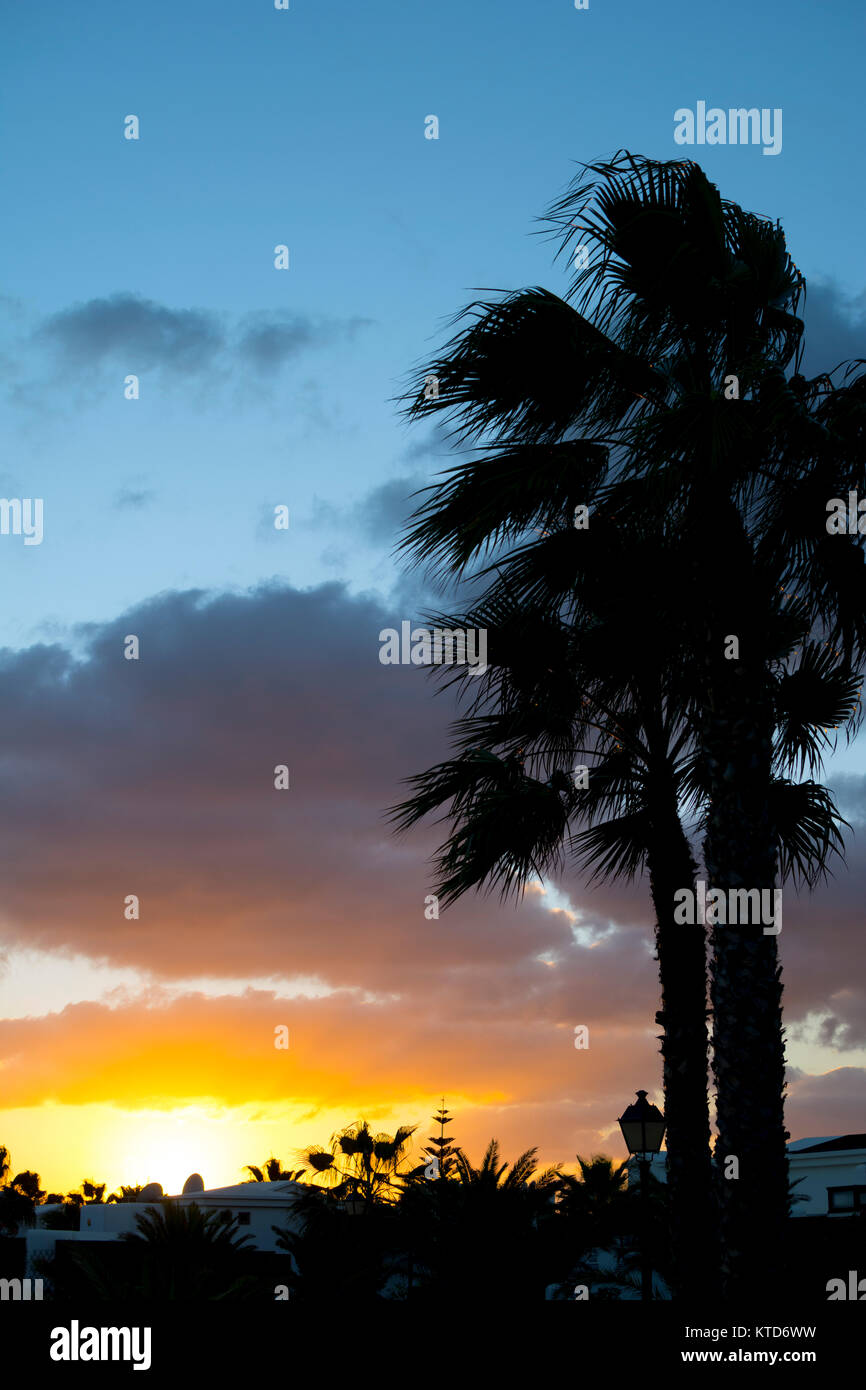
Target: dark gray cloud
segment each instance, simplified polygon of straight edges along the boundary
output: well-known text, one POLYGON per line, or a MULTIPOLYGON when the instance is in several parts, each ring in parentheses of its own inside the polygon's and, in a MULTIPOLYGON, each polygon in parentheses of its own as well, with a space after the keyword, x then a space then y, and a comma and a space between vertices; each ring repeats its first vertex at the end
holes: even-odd
MULTIPOLYGON (((441 461, 439 468, 431 468, 431 474, 444 471, 456 465, 462 457, 468 456, 471 451, 464 446, 457 446, 440 420, 435 420, 427 433, 411 440, 400 454, 400 462, 409 465, 416 464, 421 460, 441 461)), ((409 427, 416 433, 417 425, 409 427)))
POLYGON ((375 488, 360 501, 355 510, 355 518, 359 527, 367 539, 377 542, 392 542, 420 500, 412 495, 427 484, 428 479, 419 473, 392 479, 375 488))
POLYGON ((261 312, 253 315, 248 315, 240 327, 236 350, 238 357, 258 371, 275 373, 286 362, 292 360, 308 349, 325 346, 342 338, 353 340, 359 331, 371 324, 373 320, 357 317, 344 321, 323 320, 315 321, 303 315, 261 312))
POLYGON ((420 500, 412 495, 428 484, 429 479, 420 472, 393 478, 376 486, 355 503, 343 506, 318 498, 314 498, 310 523, 314 528, 336 529, 345 534, 379 544, 396 542, 399 532, 420 500))
POLYGON ((378 545, 395 545, 410 516, 423 500, 418 494, 435 480, 437 475, 456 465, 463 451, 454 449, 441 425, 437 424, 427 433, 408 444, 398 456, 398 462, 404 466, 404 472, 375 486, 357 502, 341 506, 315 497, 310 522, 313 527, 337 529, 348 535, 353 535, 378 545), (418 463, 430 465, 423 472, 418 463))
MULTIPOLYGON (((0 1058, 21 1105, 53 1097, 134 1100, 145 1046, 159 1080, 159 1058, 183 1058, 185 1095, 203 1095, 222 1074, 233 1095, 316 1095, 326 1071, 342 1101, 363 1106, 369 1089, 393 1074, 401 1088, 433 1093, 442 1085, 474 1102, 502 1101, 502 1140, 541 1143, 550 1157, 567 1158, 617 1115, 633 1084, 655 1089, 661 1081, 654 1015, 659 1000, 646 886, 602 886, 589 894, 568 874, 565 884, 595 945, 576 940, 567 914, 547 910, 539 892, 503 908, 496 897, 470 896, 436 920, 423 915, 430 882, 428 858, 442 834, 436 826, 395 841, 382 811, 405 793, 403 779, 443 758, 453 707, 446 692, 435 697, 425 671, 379 664, 378 631, 413 615, 331 583, 304 592, 276 584, 245 594, 167 593, 79 634, 83 661, 58 643, 0 653, 0 878, 4 886, 2 944, 74 953, 148 971, 158 980, 317 976, 339 993, 291 1007, 304 1068, 276 1079, 253 1061, 275 1001, 256 994, 235 1002, 188 996, 177 1008, 75 1006, 46 1018, 0 1024, 0 1058), (573 1049, 574 1027, 590 1027, 590 1050, 573 1049), (140 920, 124 920, 126 895, 140 896, 140 920), (127 635, 140 638, 140 660, 123 659, 127 635), (290 790, 274 789, 274 768, 289 766, 290 790)), ((861 923, 866 861, 854 844, 850 872, 810 899, 786 901, 782 948, 789 1020, 830 1014, 855 1042, 863 1019, 861 923)), ((794 1134, 846 1131, 862 1091, 862 1075, 849 1068, 832 1083, 794 1076, 794 1134)), ((470 1132, 485 1140, 488 1120, 479 1110, 470 1132)))
POLYGON ((162 367, 185 373, 197 372, 207 367, 225 346, 225 337, 217 317, 209 312, 191 309, 177 310, 131 294, 119 293, 106 298, 97 298, 58 312, 45 321, 37 331, 35 338, 54 347, 71 365, 84 368, 110 361, 121 362, 130 372, 162 367))
POLYGON ((125 291, 105 298, 95 298, 55 313, 36 329, 31 340, 54 350, 68 366, 83 372, 108 363, 131 373, 159 370, 190 376, 217 367, 224 371, 240 367, 258 373, 273 374, 306 351, 354 337, 373 321, 358 317, 347 320, 318 319, 278 310, 249 313, 233 325, 226 316, 199 309, 175 309, 125 291))
POLYGON ((803 370, 806 376, 813 377, 830 371, 841 362, 866 356, 866 291, 853 298, 845 297, 833 281, 821 279, 809 282, 803 314, 805 325, 805 348, 803 370))
MULTIPOLYGON (((531 902, 501 914, 496 900, 469 898, 438 922, 424 922, 423 907, 435 829, 395 842, 382 815, 403 793, 403 779, 440 759, 446 750, 446 725, 454 710, 445 694, 434 697, 426 672, 380 664, 378 631, 410 616, 332 582, 304 593, 276 584, 247 595, 165 594, 79 636, 88 659, 78 662, 58 643, 0 655, 0 874, 17 862, 16 875, 7 874, 4 921, 13 938, 147 966, 168 977, 201 970, 203 949, 217 974, 287 968, 327 975, 334 984, 385 989, 426 977, 425 989, 453 989, 447 978, 480 965, 493 944, 502 976, 465 974, 466 1008, 484 1009, 497 996, 522 998, 521 959, 572 950, 567 921, 531 902), (116 930, 124 895, 140 891, 148 930, 116 930), (290 792, 273 789, 274 767, 283 762, 290 768, 290 792), (140 637, 140 660, 123 659, 126 635, 140 637)), ((646 902, 628 917, 630 932, 645 929, 649 916, 646 902)), ((553 971, 545 972, 548 1003, 561 992, 553 971)), ((631 989, 629 970, 602 1006, 631 989)), ((639 971, 653 973, 648 951, 639 971)), ((601 968, 606 952, 592 953, 601 968)))

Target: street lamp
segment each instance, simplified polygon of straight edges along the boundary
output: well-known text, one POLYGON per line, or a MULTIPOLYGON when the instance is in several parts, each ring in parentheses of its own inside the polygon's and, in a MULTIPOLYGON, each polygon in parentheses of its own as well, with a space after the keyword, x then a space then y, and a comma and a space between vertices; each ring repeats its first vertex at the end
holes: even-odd
POLYGON ((638 1090, 637 1101, 628 1106, 618 1121, 630 1155, 637 1157, 640 1176, 642 1237, 641 1242, 641 1301, 649 1301, 652 1297, 652 1279, 647 1240, 649 1207, 649 1176, 652 1157, 660 1151, 665 1129, 664 1117, 657 1107, 648 1102, 646 1090, 638 1090))

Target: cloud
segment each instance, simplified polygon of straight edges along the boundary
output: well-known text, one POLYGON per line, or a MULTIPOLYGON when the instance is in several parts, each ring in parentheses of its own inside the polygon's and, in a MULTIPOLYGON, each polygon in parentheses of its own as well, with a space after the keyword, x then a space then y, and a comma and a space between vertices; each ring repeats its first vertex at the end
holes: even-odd
POLYGON ((138 510, 147 505, 156 498, 157 494, 152 490, 126 487, 119 490, 115 495, 113 505, 116 510, 138 510))
MULTIPOLYGON (((213 1097, 223 1102, 344 1106, 347 1120, 375 1105, 421 1104, 421 1096, 457 1095, 471 1118, 460 1138, 541 1144, 548 1160, 598 1146, 634 1090, 660 1085, 650 903, 644 885, 569 886, 579 925, 537 890, 504 908, 496 897, 469 896, 435 921, 425 918, 430 860, 441 826, 394 839, 383 812, 405 793, 404 779, 443 758, 453 708, 421 671, 378 663, 378 632, 396 616, 378 601, 332 582, 304 592, 276 584, 243 594, 166 593, 78 634, 81 660, 57 642, 0 654, 0 874, 5 888, 1 949, 34 948, 137 970, 142 991, 0 1024, 0 1060, 6 1105, 105 1102, 130 1105, 213 1097), (322 997, 283 998, 299 976, 321 982, 322 997), (273 1027, 290 1028, 291 1052, 274 1056, 273 1027), (140 660, 123 659, 126 635, 140 638, 140 660), (288 766, 290 790, 275 790, 275 767, 288 766), (590 1049, 573 1048, 577 1025, 589 1027, 590 1049), (140 898, 139 919, 123 916, 128 894, 140 898), (238 995, 237 979, 275 982, 238 995)), ((786 900, 782 944, 789 1021, 830 1015, 839 1025, 825 1040, 859 1036, 865 1013, 855 968, 866 863, 854 844, 850 871, 810 898, 786 900)), ((814 1096, 797 1075, 798 1134, 850 1129, 856 1085, 814 1096)))
POLYGON ((866 357, 866 291, 855 297, 845 297, 833 280, 818 278, 809 282, 804 311, 805 333, 805 348, 803 370, 806 377, 813 377, 832 370, 843 361, 866 357))
POLYGON ((359 331, 371 324, 372 320, 356 316, 346 321, 323 320, 315 321, 304 315, 264 311, 247 316, 240 329, 235 350, 239 359, 259 372, 274 373, 286 363, 308 349, 326 346, 342 338, 353 340, 359 331))
POLYGON ((428 458, 442 459, 444 469, 455 464, 459 456, 467 452, 464 448, 456 447, 441 423, 437 421, 425 436, 412 441, 403 451, 401 457, 403 462, 409 464, 428 458))
POLYGON ((802 1075, 789 1082, 786 1115, 787 1126, 794 1138, 858 1132, 862 1129, 863 1097, 866 1090, 866 1069, 857 1067, 841 1067, 830 1072, 818 1075, 802 1075))
POLYGON ((68 372, 82 376, 102 367, 138 374, 157 370, 186 380, 209 373, 238 373, 247 377, 275 376, 283 367, 309 351, 345 340, 351 341, 374 321, 356 316, 347 320, 319 318, 274 309, 249 313, 234 321, 228 315, 195 308, 172 308, 132 293, 120 292, 107 297, 95 298, 56 312, 37 326, 28 339, 31 345, 49 349, 68 372))
POLYGON ((145 371, 158 366, 187 374, 206 369, 225 345, 225 338, 216 315, 205 311, 173 309, 131 294, 119 293, 106 298, 96 298, 53 314, 37 331, 36 338, 54 348, 68 364, 81 370, 100 365, 107 361, 121 362, 131 371, 145 371))
POLYGON ((421 499, 413 495, 430 483, 428 477, 420 472, 395 477, 377 485, 355 502, 342 506, 314 496, 309 524, 314 529, 339 530, 343 538, 350 537, 380 547, 390 547, 397 543, 400 532, 421 499))
POLYGON ((277 586, 247 595, 166 594, 86 633, 87 660, 77 661, 58 644, 4 653, 0 662, 0 871, 14 888, 4 903, 4 947, 35 947, 138 969, 143 980, 212 979, 214 994, 75 1005, 40 1020, 10 1020, 0 1028, 0 1068, 15 1074, 15 1102, 154 1099, 157 1093, 274 1100, 291 1094, 357 1109, 373 1099, 453 1090, 485 1104, 569 1105, 577 1084, 602 1116, 635 1070, 650 1089, 660 1072, 652 1020, 657 994, 645 903, 637 924, 606 936, 605 914, 586 908, 601 933, 595 947, 577 945, 568 916, 548 910, 540 893, 503 910, 495 899, 472 898, 435 921, 424 918, 432 833, 394 840, 382 812, 402 794, 401 780, 442 756, 449 707, 419 671, 379 665, 378 634, 391 615, 370 598, 353 598, 336 582, 305 593, 277 586), (240 999, 219 994, 219 979, 317 977, 331 992, 316 1000, 281 1000, 259 989, 240 999), (279 1021, 292 1029, 292 1066, 276 1070, 267 1046, 279 1021), (580 1022, 591 1027, 594 1052, 573 1049, 573 1029, 580 1022), (140 661, 123 660, 124 636, 139 635, 140 661), (139 920, 124 919, 124 898, 134 892, 141 900, 139 920), (290 791, 274 790, 274 768, 289 765, 290 791))
POLYGON ((412 495, 428 484, 428 480, 423 474, 412 474, 388 480, 375 488, 358 503, 353 513, 354 521, 367 539, 374 542, 394 542, 399 532, 420 500, 412 495))

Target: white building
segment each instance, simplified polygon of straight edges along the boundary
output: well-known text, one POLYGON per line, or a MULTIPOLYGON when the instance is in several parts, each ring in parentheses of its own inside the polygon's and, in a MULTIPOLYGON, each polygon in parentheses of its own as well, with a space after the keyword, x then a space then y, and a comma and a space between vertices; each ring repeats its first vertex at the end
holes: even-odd
POLYGON ((34 1273, 33 1261, 36 1256, 53 1256, 57 1241, 113 1241, 125 1232, 137 1233, 137 1215, 165 1200, 184 1206, 196 1204, 204 1211, 227 1212, 237 1221, 240 1234, 250 1234, 252 1240, 246 1248, 273 1252, 278 1249, 276 1236, 271 1227, 285 1228, 296 1225, 293 1214, 298 1198, 310 1189, 292 1181, 258 1182, 252 1181, 210 1190, 186 1190, 181 1194, 168 1197, 157 1194, 138 1202, 86 1204, 79 1209, 79 1227, 78 1231, 49 1229, 40 1223, 46 1215, 63 1210, 59 1205, 36 1207, 36 1227, 26 1229, 26 1274, 34 1273))
MULTIPOLYGON (((794 1184, 792 1213, 794 1217, 817 1216, 840 1217, 866 1211, 866 1133, 805 1138, 788 1143, 789 1181, 794 1184)), ((660 1181, 666 1181, 666 1154, 662 1152, 652 1159, 651 1174, 660 1181)), ((629 1185, 640 1182, 637 1161, 632 1158, 629 1162, 629 1185)))
POLYGON ((790 1181, 797 1184, 793 1193, 795 1199, 792 1214, 796 1216, 847 1216, 866 1211, 866 1133, 801 1139, 788 1144, 790 1181))

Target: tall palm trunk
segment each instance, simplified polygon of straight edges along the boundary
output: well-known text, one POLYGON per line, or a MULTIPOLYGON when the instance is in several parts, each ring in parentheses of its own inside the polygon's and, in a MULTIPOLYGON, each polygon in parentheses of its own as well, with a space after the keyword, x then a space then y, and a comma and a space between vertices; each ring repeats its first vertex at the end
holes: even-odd
POLYGON ((718 1262, 712 1238, 714 1210, 708 1101, 707 965, 704 927, 678 925, 673 918, 676 891, 693 887, 696 867, 677 813, 675 794, 671 806, 654 820, 654 842, 648 857, 651 893, 656 916, 656 940, 662 1003, 655 1020, 662 1029, 661 1044, 666 1123, 667 1179, 670 1192, 670 1233, 676 1298, 687 1298, 700 1291, 702 1299, 712 1294, 718 1262))
MULTIPOLYGON (((716 1183, 720 1214, 722 1291, 728 1299, 750 1300, 778 1288, 787 1208, 787 1163, 784 1115, 785 1062, 781 1010, 782 989, 777 937, 757 924, 716 925, 712 932, 711 998, 713 1014, 713 1066, 717 1095, 716 1183)), ((705 722, 703 743, 711 785, 711 803, 704 849, 708 889, 776 888, 776 847, 769 803, 774 712, 763 668, 745 649, 741 660, 713 661, 713 679, 705 722)))

